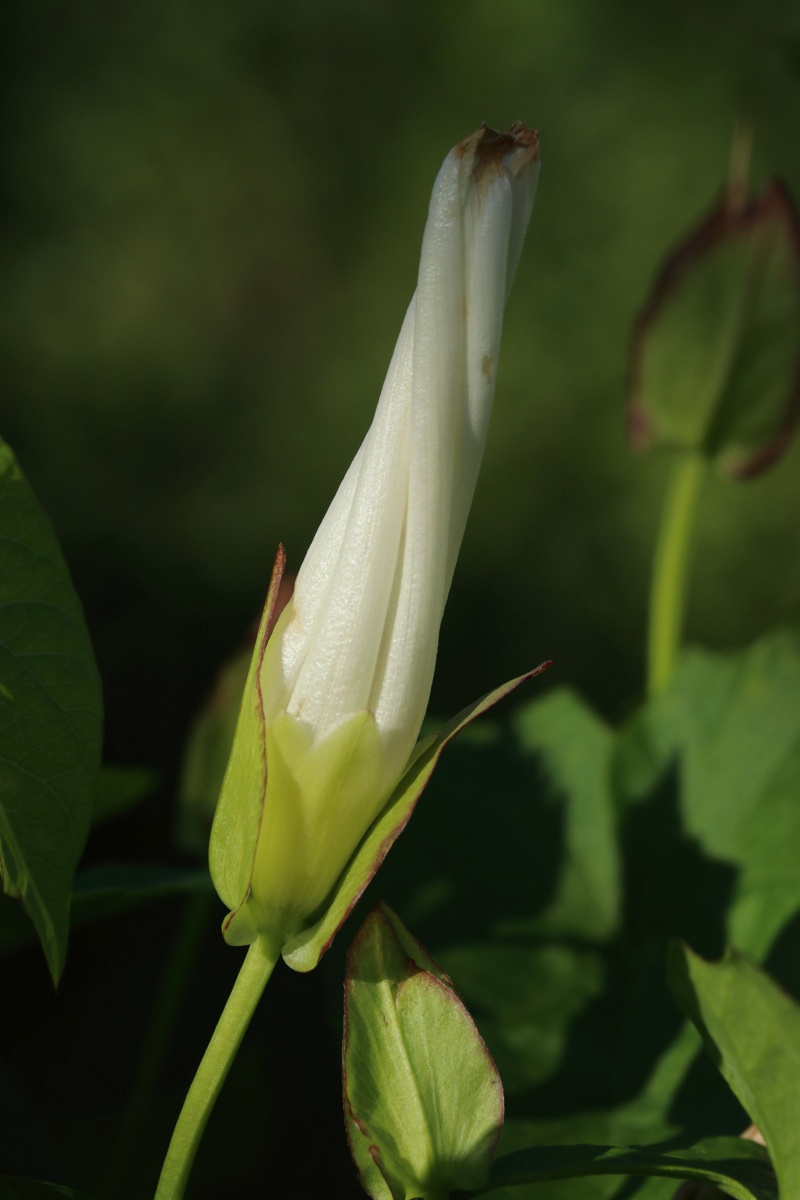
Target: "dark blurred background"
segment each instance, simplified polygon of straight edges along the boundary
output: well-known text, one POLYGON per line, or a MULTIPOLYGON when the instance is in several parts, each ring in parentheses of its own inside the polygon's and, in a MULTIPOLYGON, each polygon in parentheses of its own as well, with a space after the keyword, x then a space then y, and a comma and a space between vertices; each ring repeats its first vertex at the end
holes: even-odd
MULTIPOLYGON (((624 433, 626 350, 631 322, 662 255, 720 194, 737 116, 753 119, 755 184, 778 173, 800 192, 800 16, 794 0, 608 0, 438 0, 299 0, 295 3, 143 0, 136 4, 34 2, 3 5, 0 21, 2 116, 0 425, 55 525, 84 604, 105 686, 108 760, 155 767, 164 781, 162 808, 129 836, 166 829, 185 734, 223 659, 237 647, 262 603, 277 542, 283 541, 295 570, 370 419, 414 280, 431 183, 447 150, 484 120, 500 128, 518 118, 541 130, 543 164, 535 213, 508 311, 492 431, 446 619, 432 707, 444 715, 545 657, 556 659, 552 682, 572 684, 612 719, 640 692, 649 560, 669 463, 630 455, 624 433)), ((797 446, 773 473, 741 487, 713 479, 703 504, 688 624, 690 638, 720 647, 743 643, 793 608, 800 594, 797 446)))
MULTIPOLYGON (((1 425, 57 528, 85 605, 106 685, 109 756, 161 765, 225 655, 261 607, 276 542, 283 540, 296 567, 369 421, 414 281, 430 186, 446 150, 483 120, 504 128, 517 117, 541 130, 543 166, 535 214, 509 308, 492 432, 445 625, 433 707, 444 713, 545 656, 556 659, 558 674, 612 712, 640 687, 646 586, 665 463, 632 459, 624 439, 624 365, 630 323, 661 255, 721 191, 736 114, 750 115, 755 125, 754 180, 778 173, 800 187, 800 20, 793 2, 529 3, 271 2, 40 3, 4 6, 1 37, 3 117, 1 425)), ((769 623, 799 597, 800 567, 796 536, 800 475, 796 448, 778 471, 742 488, 713 484, 704 506, 689 634, 714 645, 736 644, 769 623)))

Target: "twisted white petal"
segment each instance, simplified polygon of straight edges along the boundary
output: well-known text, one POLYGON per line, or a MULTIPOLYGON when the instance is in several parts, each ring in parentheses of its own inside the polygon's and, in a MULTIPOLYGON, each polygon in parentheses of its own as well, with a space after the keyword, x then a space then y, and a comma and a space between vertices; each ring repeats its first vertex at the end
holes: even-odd
POLYGON ((267 651, 265 698, 271 711, 285 710, 313 727, 316 739, 324 737, 347 715, 366 708, 375 715, 387 756, 387 775, 396 777, 411 752, 425 712, 433 675, 439 628, 480 465, 491 408, 504 309, 533 202, 538 163, 536 136, 518 126, 505 136, 483 129, 448 154, 434 186, 422 249, 417 289, 407 312, 371 427, 321 525, 296 580, 294 597, 267 651))

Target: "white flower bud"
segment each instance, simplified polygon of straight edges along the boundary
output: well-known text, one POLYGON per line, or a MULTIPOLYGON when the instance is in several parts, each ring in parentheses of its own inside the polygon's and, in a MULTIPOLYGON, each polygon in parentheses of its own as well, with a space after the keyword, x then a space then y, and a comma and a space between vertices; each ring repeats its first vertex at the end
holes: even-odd
POLYGON ((297 577, 293 595, 249 678, 240 719, 260 741, 266 769, 250 781, 235 756, 258 774, 253 747, 246 749, 238 732, 212 835, 211 866, 218 892, 234 911, 247 903, 229 940, 248 941, 264 928, 288 937, 317 914, 363 835, 401 777, 413 751, 428 703, 442 615, 476 482, 492 404, 503 313, 532 206, 538 169, 538 138, 518 124, 505 135, 483 128, 449 152, 435 183, 423 243, 417 288, 406 315, 372 424, 315 537, 297 577), (250 836, 229 838, 238 804, 248 805, 247 829, 255 829, 254 802, 239 794, 251 787, 258 796, 257 847, 250 836))

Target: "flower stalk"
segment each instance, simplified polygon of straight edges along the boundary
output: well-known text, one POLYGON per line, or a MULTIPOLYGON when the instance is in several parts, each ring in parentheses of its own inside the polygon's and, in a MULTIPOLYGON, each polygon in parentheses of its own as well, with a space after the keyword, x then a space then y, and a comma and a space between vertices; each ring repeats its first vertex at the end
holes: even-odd
POLYGON ((207 1122, 251 1018, 279 957, 279 950, 264 937, 259 937, 249 948, 231 993, 186 1097, 168 1149, 155 1195, 155 1200, 179 1200, 184 1194, 191 1169, 207 1122))
POLYGON ((700 454, 683 454, 678 461, 665 499, 654 559, 651 583, 647 652, 647 690, 650 695, 656 695, 667 687, 674 672, 681 644, 689 578, 689 563, 698 502, 707 470, 707 461, 700 454))

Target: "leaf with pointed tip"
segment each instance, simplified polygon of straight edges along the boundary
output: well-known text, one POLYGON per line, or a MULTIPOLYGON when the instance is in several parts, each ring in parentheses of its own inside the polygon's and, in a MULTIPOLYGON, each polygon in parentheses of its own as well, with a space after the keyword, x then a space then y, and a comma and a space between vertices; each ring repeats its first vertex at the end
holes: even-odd
POLYGON ((66 952, 72 878, 89 829, 100 755, 102 720, 101 687, 81 609, 54 533, 7 445, 0 441, 0 865, 6 894, 21 898, 40 938, 53 979, 59 980, 66 952))
POLYGON ((382 812, 367 832, 338 882, 324 913, 316 923, 289 941, 283 950, 283 958, 292 969, 303 972, 313 969, 330 945, 338 930, 355 905, 407 823, 421 794, 429 781, 444 748, 463 728, 506 696, 521 684, 535 677, 551 664, 545 662, 529 672, 499 687, 462 711, 437 734, 418 743, 414 758, 382 812))
POLYGON ((497 1070, 472 1020, 448 979, 390 909, 381 906, 368 915, 349 952, 345 985, 344 1084, 346 1122, 353 1153, 365 1187, 376 1200, 403 1200, 414 1195, 433 1200, 485 1184, 503 1120, 503 1093, 497 1070))
POLYGON ((686 1147, 672 1145, 631 1147, 609 1147, 586 1145, 570 1145, 534 1147, 496 1158, 488 1186, 470 1194, 477 1195, 512 1185, 596 1175, 660 1176, 680 1180, 690 1179, 718 1185, 736 1200, 778 1200, 777 1185, 767 1152, 755 1143, 738 1138, 708 1138, 686 1147))
POLYGON ((697 1027, 718 1068, 762 1134, 771 1155, 780 1186, 780 1195, 788 1198, 800 1195, 800 1154, 798 1150, 798 1129, 800 1125, 800 1006, 784 992, 754 962, 732 949, 720 963, 706 962, 681 943, 671 946, 669 980, 678 1004, 697 1027))

